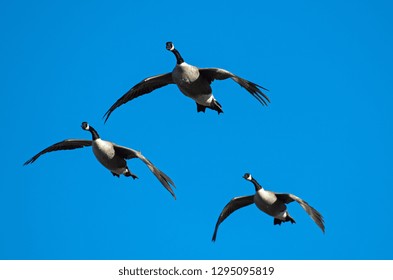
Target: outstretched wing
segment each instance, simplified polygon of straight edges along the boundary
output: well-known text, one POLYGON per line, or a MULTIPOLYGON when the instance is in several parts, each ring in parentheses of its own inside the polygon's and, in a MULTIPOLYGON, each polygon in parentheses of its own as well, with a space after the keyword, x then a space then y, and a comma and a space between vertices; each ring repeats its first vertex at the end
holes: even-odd
POLYGON ((66 140, 59 142, 48 147, 40 152, 24 163, 24 165, 26 165, 32 163, 36 160, 42 155, 46 153, 61 150, 70 150, 80 148, 93 145, 91 140, 71 139, 66 139, 66 140))
POLYGON ((270 104, 270 100, 266 94, 261 91, 261 89, 268 91, 267 89, 259 85, 247 80, 235 75, 227 70, 218 68, 199 68, 200 75, 201 75, 211 83, 215 80, 222 80, 230 78, 244 88, 250 93, 263 105, 267 105, 268 101, 270 104))
POLYGON ((124 104, 142 95, 149 93, 158 88, 174 83, 172 79, 172 73, 165 73, 167 74, 162 74, 146 78, 137 84, 133 87, 114 103, 110 108, 104 115, 105 123, 109 117, 115 109, 124 104))
POLYGON ((219 225, 230 215, 235 211, 241 208, 249 205, 253 203, 254 203, 254 195, 249 195, 251 196, 246 196, 236 197, 231 200, 224 208, 221 213, 216 223, 215 229, 212 237, 212 241, 216 240, 217 233, 219 225))
POLYGON ((171 184, 174 188, 176 186, 175 185, 173 181, 166 174, 160 170, 155 166, 145 157, 138 151, 125 147, 114 144, 113 145, 115 150, 118 155, 126 159, 138 158, 144 162, 151 171, 157 178, 161 183, 172 195, 176 200, 176 197, 173 190, 172 191, 171 184))
POLYGON ((307 202, 296 196, 292 194, 278 194, 276 193, 277 198, 281 200, 287 204, 293 201, 294 201, 298 202, 301 206, 308 214, 323 232, 325 232, 324 220, 322 215, 314 208, 307 203, 307 202))

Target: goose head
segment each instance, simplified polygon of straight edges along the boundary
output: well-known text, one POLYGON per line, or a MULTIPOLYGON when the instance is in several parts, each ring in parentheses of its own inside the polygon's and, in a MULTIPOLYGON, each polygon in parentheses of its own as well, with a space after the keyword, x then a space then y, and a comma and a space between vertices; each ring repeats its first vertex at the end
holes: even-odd
POLYGON ((173 51, 175 48, 173 43, 171 42, 166 42, 166 49, 169 51, 173 51))
POLYGON ((256 193, 257 192, 261 190, 262 189, 263 191, 263 187, 254 179, 250 173, 245 173, 242 177, 248 181, 252 182, 255 188, 256 193))
POLYGON ((97 131, 91 126, 86 122, 82 122, 81 126, 83 130, 89 131, 91 133, 92 137, 92 139, 93 141, 99 139, 100 137, 97 131))
POLYGON ((184 60, 177 49, 175 49, 175 47, 173 43, 171 42, 166 42, 166 49, 174 54, 176 58, 178 66, 179 65, 181 64, 184 63, 184 60))
POLYGON ((249 181, 253 180, 252 179, 252 175, 249 173, 245 173, 243 176, 243 178, 249 181))
POLYGON ((81 126, 83 130, 84 130, 88 131, 90 128, 89 124, 86 122, 82 122, 81 126))

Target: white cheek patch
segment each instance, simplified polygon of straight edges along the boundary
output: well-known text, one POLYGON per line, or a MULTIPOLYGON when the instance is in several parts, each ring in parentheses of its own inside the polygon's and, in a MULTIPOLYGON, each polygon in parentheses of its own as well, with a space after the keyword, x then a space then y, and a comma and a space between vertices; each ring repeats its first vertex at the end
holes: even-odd
POLYGON ((173 43, 170 49, 170 51, 173 51, 175 48, 173 43))
POLYGON ((90 127, 89 124, 87 124, 85 129, 88 130, 89 130, 90 127))
POLYGON ((252 179, 252 177, 250 173, 246 178, 246 179, 251 181, 252 179))

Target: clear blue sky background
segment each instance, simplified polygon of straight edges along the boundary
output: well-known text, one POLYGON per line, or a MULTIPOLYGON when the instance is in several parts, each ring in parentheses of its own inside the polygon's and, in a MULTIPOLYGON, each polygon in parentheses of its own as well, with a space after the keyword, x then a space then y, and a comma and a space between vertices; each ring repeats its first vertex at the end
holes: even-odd
POLYGON ((393 223, 391 202, 393 194, 393 33, 392 4, 388 1, 145 1, 3 1, 0 7, 1 138, 2 156, 0 183, 0 259, 393 259, 393 223), (111 105, 130 88, 144 78, 171 71, 175 65, 175 57, 165 49, 165 41, 173 41, 187 62, 200 67, 221 67, 270 89, 271 106, 263 107, 243 89, 230 80, 213 82, 213 90, 225 113, 218 116, 216 112, 197 113, 195 103, 182 95, 175 86, 171 85, 137 99, 117 109, 104 126, 102 116, 111 105), (139 150, 175 181, 177 200, 173 199, 144 165, 138 160, 129 161, 129 166, 141 179, 115 178, 95 160, 90 148, 46 154, 30 166, 21 166, 25 161, 44 148, 66 138, 90 138, 90 134, 80 129, 81 121, 87 121, 98 130, 102 138, 139 150), (218 215, 232 197, 253 194, 253 186, 241 177, 248 171, 267 189, 296 194, 307 201, 325 216, 326 234, 322 233, 298 204, 289 204, 289 210, 298 223, 273 226, 273 219, 252 206, 236 211, 220 227, 216 244, 210 241, 218 215))

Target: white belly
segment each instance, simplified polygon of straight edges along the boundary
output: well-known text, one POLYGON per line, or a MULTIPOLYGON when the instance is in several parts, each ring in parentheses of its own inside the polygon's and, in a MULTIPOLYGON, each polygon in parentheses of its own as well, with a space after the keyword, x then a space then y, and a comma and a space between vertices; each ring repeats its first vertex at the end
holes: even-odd
POLYGON ((98 161, 105 167, 112 172, 118 174, 118 175, 123 174, 128 171, 126 161, 120 157, 115 154, 115 150, 112 143, 101 139, 96 139, 92 145, 93 152, 98 161))
POLYGON ((198 68, 194 66, 183 63, 181 65, 177 65, 172 72, 172 76, 173 80, 176 84, 181 92, 186 96, 192 98, 196 102, 201 105, 210 106, 214 99, 210 85, 208 81, 200 78, 200 74, 198 68))
POLYGON ((259 209, 267 214, 275 217, 275 216, 281 212, 277 209, 273 209, 276 207, 272 207, 275 202, 277 201, 277 197, 272 192, 261 189, 254 196, 254 202, 255 204, 259 209))
POLYGON ((102 140, 103 139, 95 139, 97 140, 93 141, 92 146, 93 152, 98 161, 102 164, 107 167, 115 156, 115 151, 113 146, 110 142, 102 140))
POLYGON ((273 193, 269 191, 265 191, 264 189, 260 189, 255 195, 254 199, 256 204, 261 206, 269 206, 273 204, 277 199, 277 198, 273 193))

